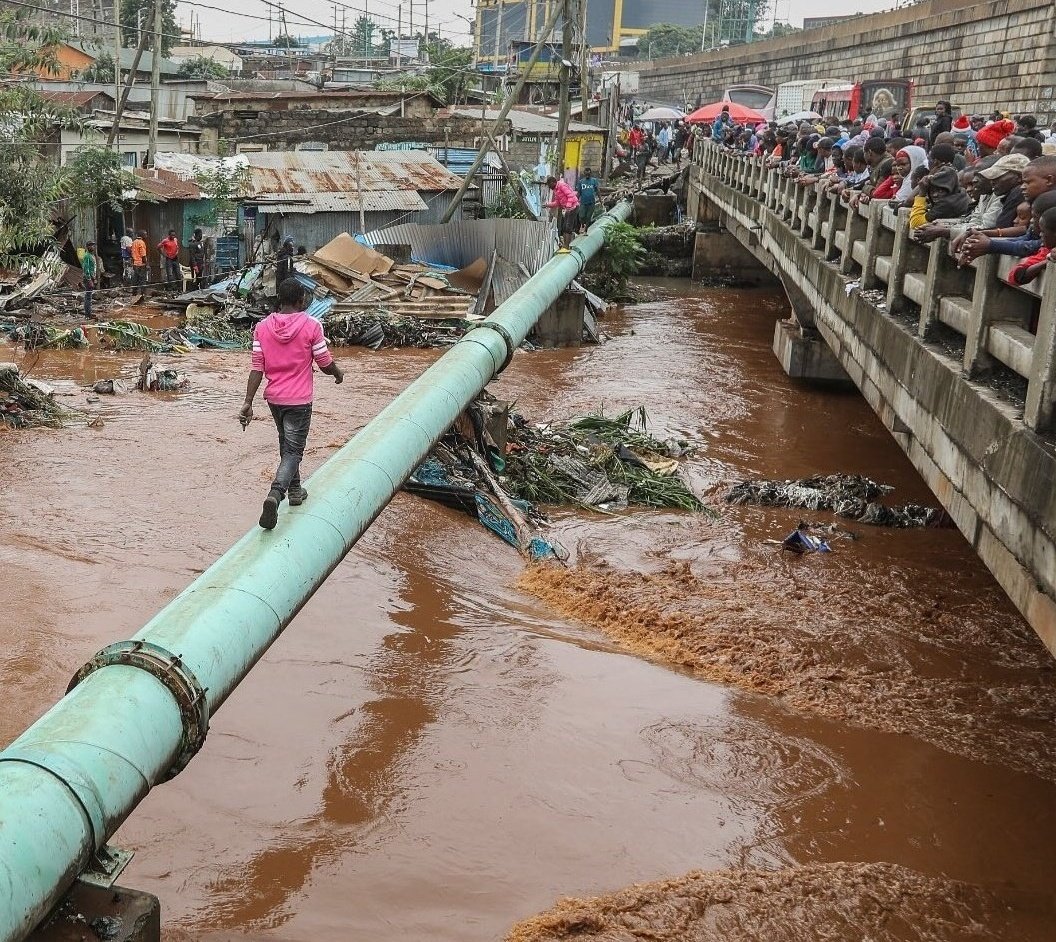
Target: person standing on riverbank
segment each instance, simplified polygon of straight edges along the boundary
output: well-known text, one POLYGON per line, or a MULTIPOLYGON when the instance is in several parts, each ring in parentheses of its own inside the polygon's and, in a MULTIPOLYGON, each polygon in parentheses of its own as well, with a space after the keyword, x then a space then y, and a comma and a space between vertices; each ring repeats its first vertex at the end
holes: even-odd
POLYGON ((182 290, 182 273, 179 261, 180 245, 175 230, 169 230, 167 236, 159 243, 158 248, 162 256, 164 267, 164 279, 168 289, 182 290))
POLYGON ((188 247, 193 288, 197 290, 204 286, 204 275, 206 252, 202 229, 195 229, 188 247))
POLYGON ((142 292, 145 288, 148 280, 147 273, 147 253, 146 234, 145 230, 138 230, 136 239, 132 243, 130 249, 133 275, 132 280, 134 288, 142 292))
POLYGON ((81 261, 84 292, 84 318, 89 319, 92 315, 92 301, 93 291, 97 285, 99 262, 96 252, 96 243, 92 241, 87 241, 81 261))
POLYGON ((300 505, 309 496, 301 484, 300 467, 310 427, 314 394, 313 362, 323 372, 333 376, 337 384, 342 383, 344 375, 329 351, 319 322, 305 313, 305 289, 299 281, 291 277, 278 285, 279 311, 268 316, 254 327, 251 370, 247 383, 246 399, 239 415, 244 429, 253 418, 253 402, 262 380, 268 378, 264 395, 278 430, 280 462, 268 495, 263 504, 259 525, 268 531, 276 526, 278 505, 287 497, 291 506, 300 505))

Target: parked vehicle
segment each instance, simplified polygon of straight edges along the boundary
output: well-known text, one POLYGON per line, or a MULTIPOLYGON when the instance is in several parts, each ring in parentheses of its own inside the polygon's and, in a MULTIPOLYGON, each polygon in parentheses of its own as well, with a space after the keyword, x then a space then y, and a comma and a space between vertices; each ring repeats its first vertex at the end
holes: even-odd
POLYGON ((775 115, 776 93, 774 89, 762 86, 745 84, 731 86, 726 89, 721 100, 727 102, 739 104, 759 112, 769 121, 773 120, 775 115))
POLYGON ((828 117, 854 120, 874 114, 880 117, 887 117, 894 113, 905 115, 912 107, 913 82, 908 80, 891 79, 887 80, 871 80, 823 88, 814 92, 810 109, 828 117))
MULTIPOLYGON (((902 127, 903 136, 911 138, 915 136, 912 132, 920 119, 925 119, 930 126, 936 115, 934 104, 924 107, 913 108, 906 112, 902 127)), ((951 118, 955 120, 962 114, 962 109, 953 105, 951 109, 951 118)))
POLYGON ((851 84, 845 79, 813 79, 815 80, 797 81, 783 83, 777 87, 776 96, 775 115, 776 119, 801 112, 814 110, 812 104, 814 95, 817 91, 832 86, 840 86, 851 84))

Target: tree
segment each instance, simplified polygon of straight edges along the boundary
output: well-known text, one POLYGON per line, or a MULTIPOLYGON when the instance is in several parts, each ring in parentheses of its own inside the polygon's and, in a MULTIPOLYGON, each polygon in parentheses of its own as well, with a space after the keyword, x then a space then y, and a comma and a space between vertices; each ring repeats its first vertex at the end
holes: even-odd
MULTIPOLYGON (((154 21, 154 0, 121 0, 122 43, 125 47, 134 47, 138 45, 140 28, 152 34, 154 21)), ((162 4, 161 41, 162 55, 167 56, 180 34, 180 29, 175 16, 176 4, 175 0, 159 0, 162 4)))
MULTIPOLYGON (((70 110, 57 108, 46 101, 29 85, 13 85, 0 90, 0 264, 12 268, 54 235, 53 210, 66 194, 68 174, 47 157, 39 142, 47 140, 59 126, 74 126, 76 119, 70 110)), ((0 10, 0 71, 44 69, 55 64, 55 48, 66 36, 62 28, 30 23, 21 11, 0 10)))
POLYGON ((216 227, 223 224, 234 217, 237 209, 237 199, 246 193, 249 185, 249 172, 245 166, 219 160, 209 169, 199 169, 194 176, 203 196, 211 200, 203 211, 191 216, 191 222, 197 226, 216 227))
POLYGON ((361 15, 356 20, 348 40, 348 48, 345 54, 358 58, 370 58, 373 54, 374 38, 378 31, 378 25, 367 16, 361 15))
POLYGON ((758 40, 773 39, 795 34, 802 30, 787 23, 775 22, 769 31, 757 33, 755 38, 758 40))
POLYGON ((413 74, 396 76, 375 83, 376 88, 389 90, 427 91, 446 104, 454 104, 464 97, 469 80, 473 55, 472 49, 455 46, 447 40, 437 39, 423 45, 423 52, 430 60, 430 66, 422 71, 413 74))
POLYGON ((114 83, 114 60, 110 54, 105 53, 98 56, 94 62, 79 73, 79 78, 85 82, 106 83, 114 83))
POLYGON ((662 59, 700 51, 703 32, 702 27, 685 27, 668 23, 654 25, 638 39, 638 53, 640 58, 649 59, 662 59))
MULTIPOLYGON (((62 208, 92 211, 106 203, 116 204, 132 180, 121 167, 118 153, 97 148, 82 148, 66 166, 61 166, 48 155, 48 140, 54 140, 57 129, 81 127, 82 116, 44 100, 33 87, 19 84, 0 89, 0 265, 15 267, 28 256, 39 254, 40 247, 51 243, 62 208)), ((54 63, 54 49, 66 36, 61 30, 28 22, 21 14, 0 9, 0 70, 41 68, 54 63)))
POLYGON ((298 39, 287 34, 283 34, 276 37, 272 42, 272 46, 279 48, 294 49, 301 48, 301 44, 298 39))
POLYGON ((183 60, 178 67, 178 75, 185 78, 207 79, 228 77, 230 73, 228 68, 220 62, 203 56, 198 56, 183 60))
POLYGON ((85 147, 78 150, 65 167, 70 178, 63 187, 71 208, 93 212, 107 204, 113 209, 120 210, 122 195, 135 187, 135 176, 122 166, 120 154, 116 150, 94 147, 85 147))

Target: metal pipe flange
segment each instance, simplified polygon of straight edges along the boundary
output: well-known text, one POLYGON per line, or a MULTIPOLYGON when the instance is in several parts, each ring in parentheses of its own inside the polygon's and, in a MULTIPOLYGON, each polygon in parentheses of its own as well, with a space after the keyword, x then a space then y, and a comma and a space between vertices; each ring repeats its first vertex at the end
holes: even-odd
POLYGON ((206 692, 193 673, 182 661, 180 657, 153 643, 140 640, 116 642, 104 648, 80 669, 71 680, 67 693, 96 671, 109 666, 127 666, 144 670, 159 680, 172 693, 180 712, 183 732, 176 761, 163 780, 170 780, 183 770, 204 744, 208 732, 209 710, 206 692))

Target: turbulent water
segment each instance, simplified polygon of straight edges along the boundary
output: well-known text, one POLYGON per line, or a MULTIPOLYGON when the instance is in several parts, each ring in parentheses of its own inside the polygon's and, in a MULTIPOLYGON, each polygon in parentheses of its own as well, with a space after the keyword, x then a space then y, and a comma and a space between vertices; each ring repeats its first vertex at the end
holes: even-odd
MULTIPOLYGON (((160 896, 168 939, 546 940, 605 939, 1031 940, 1052 938, 1056 832, 1056 683, 1052 661, 956 530, 886 530, 840 520, 831 555, 792 556, 773 546, 803 518, 829 525, 829 514, 724 504, 725 489, 737 480, 856 472, 893 487, 892 503, 935 501, 861 397, 800 386, 786 379, 769 349, 774 320, 786 311, 780 295, 696 288, 656 282, 653 301, 612 314, 605 325, 614 338, 602 347, 523 353, 490 389, 536 420, 647 405, 655 433, 693 442, 687 478, 717 514, 553 512, 552 536, 572 550, 571 566, 525 569, 518 555, 461 514, 400 494, 213 720, 206 748, 180 777, 153 792, 113 840, 137 853, 122 882, 160 896)), ((84 383, 136 374, 136 355, 46 351, 24 363, 94 421, 61 431, 0 433, 4 512, 0 593, 0 737, 9 740, 63 693, 70 675, 102 645, 129 635, 254 523, 273 469, 273 430, 263 417, 243 433, 235 419, 248 363, 241 353, 195 353, 177 364, 192 378, 187 392, 85 400, 84 383)), ((314 469, 438 355, 435 351, 340 351, 351 381, 338 388, 322 378, 306 465, 314 469)))

